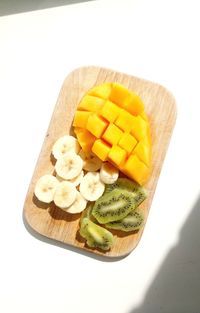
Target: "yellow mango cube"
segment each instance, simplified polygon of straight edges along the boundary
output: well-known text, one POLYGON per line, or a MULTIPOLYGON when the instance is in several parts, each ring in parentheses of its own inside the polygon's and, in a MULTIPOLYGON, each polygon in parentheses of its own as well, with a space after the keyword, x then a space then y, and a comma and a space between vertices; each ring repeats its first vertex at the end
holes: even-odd
POLYGON ((124 163, 127 156, 127 154, 125 150, 116 145, 113 145, 108 155, 108 159, 113 163, 119 167, 120 166, 124 163))
POLYGON ((94 96, 89 95, 85 95, 87 96, 84 96, 78 106, 78 110, 85 110, 91 112, 97 112, 101 109, 103 104, 104 104, 105 100, 94 96))
POLYGON ((110 95, 111 91, 111 83, 105 83, 99 86, 96 86, 89 91, 88 94, 94 96, 104 99, 108 99, 110 95))
POLYGON ((107 100, 104 104, 99 114, 104 118, 110 122, 112 122, 113 123, 119 115, 120 114, 120 110, 119 106, 118 106, 112 102, 108 100, 107 100))
POLYGON ((149 175, 149 169, 137 156, 132 154, 128 159, 124 165, 122 169, 123 172, 131 178, 133 179, 141 185, 142 185, 146 182, 149 175))
POLYGON ((126 97, 123 104, 123 108, 133 115, 139 115, 144 109, 144 105, 141 98, 135 93, 133 92, 126 97))
POLYGON ((83 111, 78 111, 78 109, 75 113, 75 114, 73 122, 73 126, 78 127, 85 128, 87 123, 88 117, 90 116, 91 112, 83 111))
POLYGON ((138 115, 137 117, 133 117, 132 127, 131 129, 131 133, 138 141, 142 140, 145 136, 148 136, 149 131, 149 127, 147 122, 141 117, 138 115))
POLYGON ((137 144, 137 140, 130 134, 128 133, 124 133, 119 142, 118 145, 122 148, 126 150, 128 154, 130 154, 136 145, 137 144))
POLYGON ((150 164, 151 158, 150 148, 147 144, 146 146, 141 140, 137 145, 135 149, 134 148, 134 153, 138 156, 140 160, 146 164, 148 166, 150 164))
POLYGON ((102 138, 110 144, 112 145, 116 145, 120 139, 122 137, 123 133, 118 127, 111 123, 110 123, 103 135, 102 138))
POLYGON ((90 133, 90 132, 85 129, 79 128, 77 131, 77 127, 74 131, 75 132, 80 145, 84 151, 85 152, 90 152, 94 143, 96 139, 97 138, 90 133))
POLYGON ((125 99, 129 96, 130 96, 131 92, 126 88, 118 83, 113 83, 111 93, 109 99, 116 104, 122 107, 123 107, 125 99))
POLYGON ((133 116, 128 112, 122 109, 121 108, 120 114, 116 121, 115 120, 115 125, 116 125, 121 129, 126 132, 130 132, 130 130, 131 130, 134 117, 135 116, 133 116))
POLYGON ((99 116, 96 114, 91 114, 88 119, 87 123, 86 128, 91 134, 98 138, 100 138, 108 125, 108 123, 99 116))
POLYGON ((94 143, 92 147, 92 152, 97 156, 103 161, 106 161, 109 153, 111 149, 111 146, 110 146, 104 141, 100 139, 97 139, 94 143))

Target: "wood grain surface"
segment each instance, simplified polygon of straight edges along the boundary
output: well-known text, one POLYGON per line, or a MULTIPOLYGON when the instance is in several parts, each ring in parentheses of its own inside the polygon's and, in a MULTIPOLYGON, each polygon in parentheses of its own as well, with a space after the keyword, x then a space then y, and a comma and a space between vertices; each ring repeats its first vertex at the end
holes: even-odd
POLYGON ((115 242, 111 250, 106 252, 96 249, 92 249, 86 246, 84 241, 80 238, 78 230, 79 224, 80 214, 73 215, 65 212, 58 208, 53 204, 44 204, 37 200, 34 194, 34 187, 40 176, 54 172, 55 161, 50 153, 54 142, 63 135, 71 133, 71 126, 75 110, 80 100, 86 91, 96 85, 106 82, 118 82, 124 85, 129 89, 135 91, 140 95, 144 102, 146 111, 149 117, 150 122, 153 148, 152 157, 152 171, 150 179, 145 186, 149 192, 149 196, 143 203, 141 207, 145 215, 145 221, 147 222, 148 215, 162 166, 166 153, 176 118, 176 106, 174 97, 163 86, 136 77, 121 73, 108 69, 96 67, 83 67, 75 70, 66 78, 61 89, 39 157, 29 187, 25 201, 24 208, 24 215, 28 224, 38 233, 52 239, 83 249, 90 251, 96 254, 104 255, 108 257, 120 257, 129 254, 137 245, 142 235, 144 228, 136 233, 132 232, 127 234, 119 231, 113 231, 115 242))

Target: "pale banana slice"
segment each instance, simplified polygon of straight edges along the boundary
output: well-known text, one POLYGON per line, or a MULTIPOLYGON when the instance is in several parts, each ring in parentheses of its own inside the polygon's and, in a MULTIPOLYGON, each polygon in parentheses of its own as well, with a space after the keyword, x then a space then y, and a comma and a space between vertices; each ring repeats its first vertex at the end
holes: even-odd
MULTIPOLYGON (((84 171, 82 170, 79 175, 72 179, 68 180, 70 182, 76 187, 79 185, 84 175, 84 171)), ((56 173, 56 178, 57 178, 59 182, 65 181, 65 179, 64 179, 57 174, 56 173)))
POLYGON ((84 176, 84 171, 82 170, 79 175, 74 178, 70 180, 71 183, 75 185, 76 188, 79 184, 80 185, 81 182, 84 176))
POLYGON ((55 205, 62 209, 65 209, 69 207, 75 201, 77 192, 76 187, 71 183, 67 181, 64 181, 59 183, 55 191, 54 197, 54 201, 55 205))
POLYGON ((52 153, 56 160, 57 159, 58 159, 67 153, 67 152, 72 151, 76 153, 78 153, 80 150, 80 146, 76 138, 72 136, 68 135, 67 135, 60 137, 54 144, 52 149, 52 153))
POLYGON ((119 176, 119 172, 117 168, 114 167, 114 166, 107 162, 103 162, 100 171, 100 178, 103 183, 108 184, 112 184, 117 180, 119 176))
POLYGON ((100 179, 100 177, 99 172, 88 172, 83 178, 80 185, 80 192, 85 199, 90 201, 94 201, 98 199, 103 193, 105 189, 105 185, 100 179))
POLYGON ((79 191, 77 191, 76 197, 74 202, 73 202, 71 206, 69 206, 66 210, 66 212, 73 214, 76 214, 81 212, 85 209, 87 204, 87 200, 83 197, 79 191))
POLYGON ((89 172, 94 172, 98 171, 101 167, 102 161, 97 157, 91 153, 87 153, 87 154, 81 149, 79 153, 79 154, 83 161, 83 169, 89 172))
POLYGON ((58 159, 55 165, 55 169, 57 174, 62 178, 67 180, 72 179, 78 176, 82 170, 83 166, 83 162, 80 156, 76 154, 77 153, 71 151, 71 152, 66 153, 66 154, 58 159))
POLYGON ((56 178, 55 176, 48 174, 41 177, 40 177, 35 186, 35 188, 34 192, 36 197, 41 201, 47 203, 51 203, 49 202, 53 201, 55 191, 57 186, 58 186, 59 182, 56 178))

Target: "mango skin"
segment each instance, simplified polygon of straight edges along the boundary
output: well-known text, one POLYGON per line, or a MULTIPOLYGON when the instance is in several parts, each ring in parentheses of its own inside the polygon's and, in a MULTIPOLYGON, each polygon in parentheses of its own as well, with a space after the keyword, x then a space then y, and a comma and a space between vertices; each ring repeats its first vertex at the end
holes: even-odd
POLYGON ((129 90, 124 86, 118 83, 106 83, 94 87, 87 92, 81 100, 77 108, 73 124, 77 138, 81 146, 85 151, 94 153, 103 161, 107 161, 115 165, 122 172, 130 178, 142 185, 146 183, 150 175, 152 147, 149 119, 145 111, 145 107, 143 102, 139 95, 134 92, 129 90))

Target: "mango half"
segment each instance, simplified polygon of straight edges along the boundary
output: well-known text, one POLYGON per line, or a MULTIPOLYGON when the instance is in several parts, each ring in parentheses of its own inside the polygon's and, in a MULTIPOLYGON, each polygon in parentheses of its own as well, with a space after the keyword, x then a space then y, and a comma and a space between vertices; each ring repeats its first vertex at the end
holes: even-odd
POLYGON ((151 139, 149 122, 142 99, 134 92, 129 90, 122 85, 114 82, 115 83, 104 83, 91 89, 84 95, 79 104, 75 113, 73 123, 74 131, 83 150, 87 153, 92 152, 102 160, 110 162, 126 175, 137 182, 141 185, 145 184, 149 177, 151 165, 151 139))

